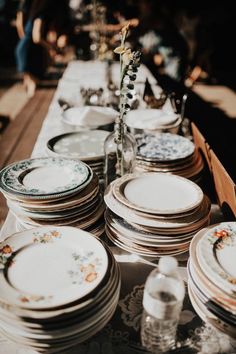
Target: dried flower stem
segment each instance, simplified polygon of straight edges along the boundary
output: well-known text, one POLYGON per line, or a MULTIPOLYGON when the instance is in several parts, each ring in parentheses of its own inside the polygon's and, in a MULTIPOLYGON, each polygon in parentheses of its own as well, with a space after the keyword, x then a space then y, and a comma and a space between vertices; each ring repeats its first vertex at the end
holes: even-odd
POLYGON ((124 145, 125 127, 124 118, 127 112, 130 108, 129 100, 133 98, 131 91, 132 91, 135 86, 131 83, 135 81, 136 77, 137 68, 139 67, 140 56, 140 52, 131 52, 131 49, 125 47, 125 42, 128 32, 129 28, 129 24, 122 28, 121 33, 121 45, 114 50, 114 52, 120 55, 120 100, 119 107, 120 113, 118 118, 116 121, 116 133, 115 142, 117 145, 117 162, 119 167, 120 175, 124 175, 124 155, 123 151, 124 145), (125 83, 126 77, 127 79, 125 83))

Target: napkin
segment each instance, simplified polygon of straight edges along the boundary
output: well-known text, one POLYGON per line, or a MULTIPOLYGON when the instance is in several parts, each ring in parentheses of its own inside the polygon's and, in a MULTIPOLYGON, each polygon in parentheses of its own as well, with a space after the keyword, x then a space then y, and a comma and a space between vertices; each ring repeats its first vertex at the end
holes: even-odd
POLYGON ((129 111, 126 117, 126 124, 130 127, 140 129, 156 129, 166 125, 170 125, 175 123, 179 116, 172 111, 168 111, 163 109, 139 109, 137 110, 129 111))
POLYGON ((73 125, 85 126, 89 126, 91 127, 104 125, 113 123, 118 114, 119 113, 115 110, 109 107, 91 106, 85 106, 83 107, 76 107, 70 108, 63 112, 63 121, 68 124, 73 125))

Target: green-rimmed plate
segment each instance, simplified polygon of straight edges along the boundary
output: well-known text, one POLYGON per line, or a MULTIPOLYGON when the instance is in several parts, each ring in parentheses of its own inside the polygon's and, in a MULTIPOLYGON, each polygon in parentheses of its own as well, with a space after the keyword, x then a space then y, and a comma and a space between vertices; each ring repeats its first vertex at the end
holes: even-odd
POLYGON ((18 195, 25 198, 36 199, 48 199, 62 196, 73 193, 83 188, 91 181, 93 173, 89 167, 82 162, 77 160, 58 157, 47 157, 45 158, 39 158, 23 160, 12 164, 4 168, 0 173, 0 189, 9 194, 18 195))

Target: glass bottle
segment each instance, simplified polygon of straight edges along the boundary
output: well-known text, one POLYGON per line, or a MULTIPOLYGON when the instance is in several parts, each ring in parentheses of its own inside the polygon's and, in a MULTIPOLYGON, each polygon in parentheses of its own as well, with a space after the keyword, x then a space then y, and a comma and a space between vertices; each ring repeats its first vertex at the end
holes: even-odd
POLYGON ((137 151, 137 145, 135 137, 127 131, 127 128, 124 122, 118 120, 115 125, 115 130, 108 135, 104 143, 105 165, 104 176, 105 188, 114 180, 124 175, 132 172, 135 164, 135 160, 137 151))
POLYGON ((143 346, 153 353, 163 353, 174 348, 175 346, 177 327, 185 293, 185 289, 183 281, 178 272, 178 264, 175 258, 167 256, 160 258, 159 266, 151 272, 147 279, 145 286, 143 300, 143 308, 144 306, 141 322, 141 341, 143 346))

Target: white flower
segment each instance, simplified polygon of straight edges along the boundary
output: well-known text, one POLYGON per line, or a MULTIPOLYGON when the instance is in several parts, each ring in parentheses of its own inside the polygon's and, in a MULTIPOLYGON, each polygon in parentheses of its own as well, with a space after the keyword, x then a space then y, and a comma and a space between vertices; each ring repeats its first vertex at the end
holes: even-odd
POLYGON ((132 49, 126 49, 122 56, 123 62, 125 66, 128 66, 130 62, 133 58, 133 54, 131 50, 132 49))
POLYGON ((127 50, 129 49, 123 46, 119 46, 115 48, 114 51, 116 54, 122 54, 126 52, 126 50, 127 50))

